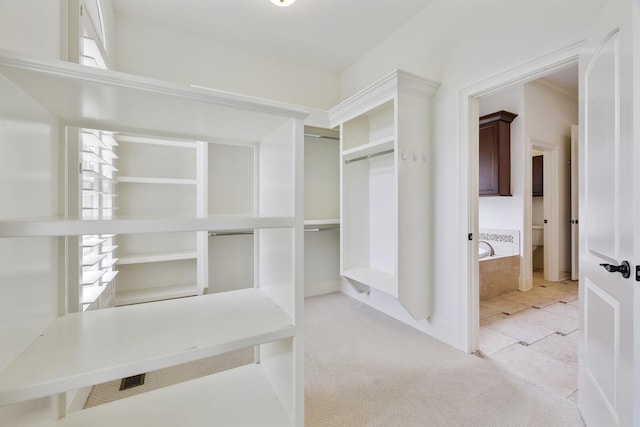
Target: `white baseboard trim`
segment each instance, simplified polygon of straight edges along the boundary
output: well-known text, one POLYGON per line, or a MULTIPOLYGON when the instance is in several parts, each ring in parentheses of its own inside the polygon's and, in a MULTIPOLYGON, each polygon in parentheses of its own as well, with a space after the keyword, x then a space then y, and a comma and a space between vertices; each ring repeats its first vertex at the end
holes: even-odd
POLYGON ((390 295, 375 289, 371 288, 369 293, 361 293, 354 287, 342 280, 340 286, 340 291, 345 294, 412 327, 453 347, 466 352, 466 349, 460 349, 460 331, 453 326, 432 317, 430 320, 423 320, 419 321, 414 319, 399 302, 397 299, 390 295))
POLYGON ((336 279, 329 280, 311 283, 305 283, 305 298, 310 297, 332 293, 340 291, 340 279, 336 278, 336 279))

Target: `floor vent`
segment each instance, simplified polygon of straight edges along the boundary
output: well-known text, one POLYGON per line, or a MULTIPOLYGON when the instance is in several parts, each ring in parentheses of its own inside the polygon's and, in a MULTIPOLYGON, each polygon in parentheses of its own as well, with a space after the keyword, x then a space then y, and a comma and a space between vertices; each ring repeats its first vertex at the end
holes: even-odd
POLYGON ((127 377, 122 379, 121 382, 119 390, 121 391, 140 386, 144 384, 145 374, 143 373, 144 374, 133 375, 135 376, 127 377))

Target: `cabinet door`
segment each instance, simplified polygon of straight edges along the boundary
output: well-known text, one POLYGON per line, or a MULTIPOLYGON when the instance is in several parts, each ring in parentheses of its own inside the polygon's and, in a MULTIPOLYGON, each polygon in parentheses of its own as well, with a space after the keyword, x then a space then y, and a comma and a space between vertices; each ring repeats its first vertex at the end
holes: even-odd
POLYGON ((543 156, 539 155, 532 158, 532 196, 543 196, 543 156))
POLYGON ((499 143, 497 122, 490 122, 492 123, 481 124, 479 130, 479 194, 482 196, 499 194, 499 143))

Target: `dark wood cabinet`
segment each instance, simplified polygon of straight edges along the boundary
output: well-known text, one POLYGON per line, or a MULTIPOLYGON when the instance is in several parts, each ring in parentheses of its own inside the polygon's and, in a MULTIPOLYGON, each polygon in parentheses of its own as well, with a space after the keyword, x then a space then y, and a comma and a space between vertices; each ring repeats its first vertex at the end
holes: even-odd
POLYGON ((505 111, 500 111, 482 116, 479 120, 479 196, 511 196, 510 179, 510 124, 518 115, 505 111))
POLYGON ((532 157, 532 196, 543 196, 543 155, 539 155, 532 157))

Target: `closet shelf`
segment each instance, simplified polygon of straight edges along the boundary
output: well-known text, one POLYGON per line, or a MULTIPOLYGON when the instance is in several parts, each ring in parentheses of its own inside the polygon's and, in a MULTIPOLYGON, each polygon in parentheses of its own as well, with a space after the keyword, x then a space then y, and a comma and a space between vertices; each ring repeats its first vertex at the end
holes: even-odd
POLYGON ((179 216, 153 216, 145 217, 115 216, 111 219, 88 219, 84 220, 75 218, 18 219, 0 220, 0 237, 63 236, 108 234, 124 234, 158 232, 203 231, 202 230, 228 231, 249 229, 294 227, 295 223, 294 217, 273 217, 246 215, 214 215, 209 217, 179 216))
POLYGON ((139 289, 123 290, 125 289, 116 290, 115 303, 116 306, 122 306, 157 301, 167 300, 176 298, 191 297, 199 294, 198 287, 196 283, 187 284, 160 286, 139 289))
POLYGON ((0 372, 0 405, 38 398, 191 361, 247 347, 294 336, 295 330, 292 319, 258 288, 129 306, 75 313, 58 318, 19 355, 0 372))
POLYGON ((18 53, 0 49, 0 73, 11 81, 53 115, 66 122, 85 128, 135 131, 139 133, 173 135, 177 137, 196 139, 257 142, 279 129, 292 118, 304 119, 310 112, 284 103, 221 91, 205 89, 112 71, 98 69, 62 61, 40 60, 18 53), (99 114, 86 105, 99 106, 99 114))
POLYGON ((194 427, 206 427, 216 425, 283 427, 293 426, 290 418, 274 392, 266 375, 258 364, 248 365, 153 391, 69 414, 58 423, 57 427, 78 427, 82 426, 103 427, 117 425, 121 427, 135 427, 143 424, 158 427, 172 427, 176 425, 182 425, 194 427))
POLYGON ((178 252, 166 252, 142 254, 121 254, 119 265, 136 264, 170 261, 196 259, 197 255, 196 251, 182 251, 178 252))
POLYGON ((391 136, 389 137, 380 139, 352 148, 343 151, 342 154, 343 160, 352 160, 356 158, 373 155, 394 149, 395 138, 391 136))
POLYGON ((340 219, 311 219, 309 220, 304 220, 304 224, 305 228, 309 227, 314 228, 312 227, 333 226, 339 226, 340 224, 340 219))
POLYGON ((160 184, 183 185, 197 185, 197 180, 195 179, 164 178, 144 177, 120 176, 117 178, 119 183, 126 183, 149 184, 160 184))
POLYGON ((343 271, 342 275, 344 277, 374 288, 396 297, 398 296, 397 291, 396 275, 373 268, 366 267, 364 268, 357 268, 343 271))

